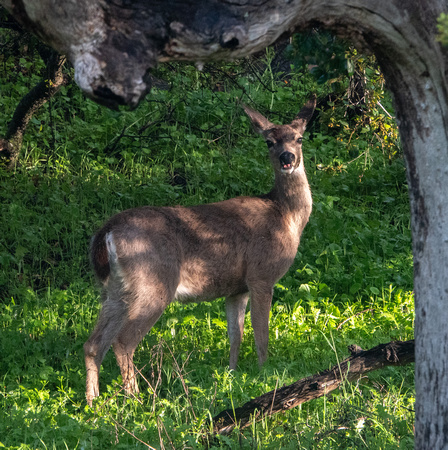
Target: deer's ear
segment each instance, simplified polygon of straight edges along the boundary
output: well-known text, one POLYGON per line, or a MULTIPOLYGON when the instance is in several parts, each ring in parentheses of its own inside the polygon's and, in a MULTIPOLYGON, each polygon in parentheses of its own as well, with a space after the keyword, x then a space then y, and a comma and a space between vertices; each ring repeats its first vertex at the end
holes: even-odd
POLYGON ((314 112, 316 105, 317 101, 315 93, 313 94, 308 101, 302 108, 296 117, 291 124, 295 128, 302 133, 304 132, 307 124, 310 120, 314 112))
POLYGON ((243 105, 243 109, 250 119, 254 129, 258 134, 262 134, 266 130, 272 128, 274 125, 267 119, 261 114, 245 105, 243 105))

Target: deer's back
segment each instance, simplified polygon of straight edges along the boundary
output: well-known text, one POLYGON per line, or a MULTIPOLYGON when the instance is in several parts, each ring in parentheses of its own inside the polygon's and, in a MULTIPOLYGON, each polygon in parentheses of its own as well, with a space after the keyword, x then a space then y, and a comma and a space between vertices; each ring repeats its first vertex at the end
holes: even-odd
POLYGON ((132 265, 164 267, 168 275, 178 280, 179 287, 176 295, 181 299, 210 299, 219 296, 232 295, 247 291, 249 284, 259 279, 273 284, 285 273, 294 259, 299 241, 299 234, 289 216, 285 216, 269 198, 240 197, 217 203, 188 207, 144 207, 127 210, 112 217, 92 239, 91 258, 95 272, 100 281, 106 281, 110 273, 109 259, 105 240, 107 233, 112 233, 119 263, 123 270, 133 270, 132 265))

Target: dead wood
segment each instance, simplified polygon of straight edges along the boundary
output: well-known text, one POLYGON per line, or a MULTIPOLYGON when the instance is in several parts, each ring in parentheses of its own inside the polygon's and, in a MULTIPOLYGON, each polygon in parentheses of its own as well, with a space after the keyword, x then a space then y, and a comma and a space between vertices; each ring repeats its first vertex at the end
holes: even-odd
POLYGON ((19 103, 9 124, 4 139, 0 139, 0 154, 2 158, 9 160, 8 167, 11 169, 16 165, 19 155, 24 135, 27 127, 31 119, 41 106, 45 103, 59 91, 60 87, 68 83, 68 77, 63 72, 63 67, 66 60, 65 56, 59 54, 48 48, 45 54, 46 69, 42 80, 23 97, 19 103))
POLYGON ((330 369, 297 381, 291 385, 285 386, 262 395, 233 410, 225 410, 213 418, 213 431, 218 434, 229 434, 237 425, 241 430, 253 423, 253 418, 258 421, 267 416, 291 409, 301 404, 325 395, 338 388, 343 381, 351 382, 357 380, 365 373, 380 369, 386 366, 399 366, 408 364, 415 361, 414 350, 414 340, 404 341, 394 341, 386 344, 382 344, 369 350, 364 351, 358 346, 354 345, 348 346, 351 356, 330 369))

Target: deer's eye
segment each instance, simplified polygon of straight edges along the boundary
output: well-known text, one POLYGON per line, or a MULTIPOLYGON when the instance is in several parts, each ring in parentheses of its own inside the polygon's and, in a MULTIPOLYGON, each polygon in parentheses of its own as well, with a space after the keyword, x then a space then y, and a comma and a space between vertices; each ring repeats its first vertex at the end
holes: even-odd
POLYGON ((266 143, 268 147, 268 148, 272 148, 274 146, 274 142, 272 140, 268 139, 267 138, 266 143))
POLYGON ((304 138, 301 137, 297 139, 297 143, 300 144, 302 144, 302 139, 304 138))

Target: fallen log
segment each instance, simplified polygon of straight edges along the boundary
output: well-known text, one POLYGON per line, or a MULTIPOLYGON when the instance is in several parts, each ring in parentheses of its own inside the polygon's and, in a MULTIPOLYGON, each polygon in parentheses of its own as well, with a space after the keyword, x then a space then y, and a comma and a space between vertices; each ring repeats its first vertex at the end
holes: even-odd
POLYGON ((276 389, 251 400, 242 406, 235 409, 229 409, 222 412, 213 418, 213 431, 217 434, 228 434, 237 426, 242 429, 250 425, 254 419, 258 421, 267 416, 291 409, 301 404, 325 395, 338 388, 343 381, 351 382, 357 380, 365 373, 380 369, 386 366, 401 366, 415 361, 414 350, 414 340, 407 341, 395 341, 377 346, 369 350, 364 351, 359 346, 353 345, 347 347, 352 355, 330 369, 297 381, 293 384, 276 389))

